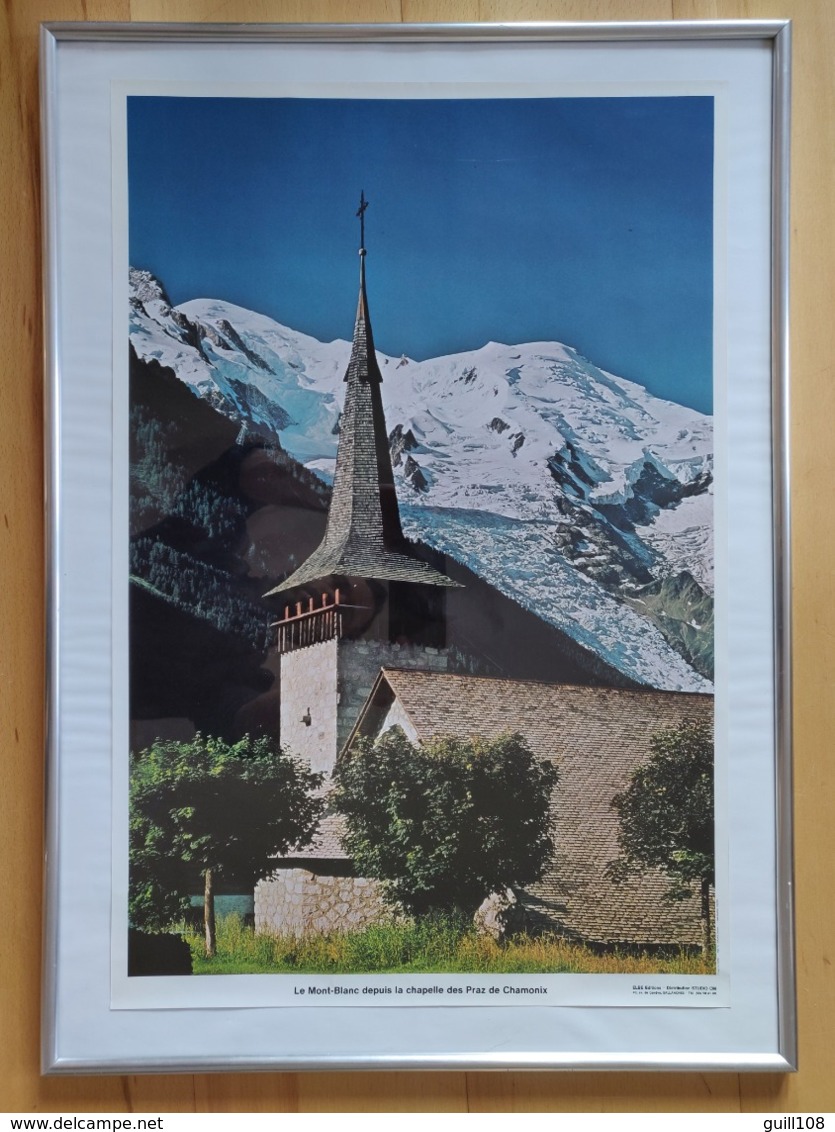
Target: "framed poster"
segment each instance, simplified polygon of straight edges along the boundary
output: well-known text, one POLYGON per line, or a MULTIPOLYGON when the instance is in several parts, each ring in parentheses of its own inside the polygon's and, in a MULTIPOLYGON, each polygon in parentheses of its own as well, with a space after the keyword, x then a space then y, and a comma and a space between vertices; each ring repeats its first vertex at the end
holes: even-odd
POLYGON ((51 25, 42 33, 50 552, 49 796, 44 1069, 51 1072, 351 1067, 585 1067, 789 1069, 795 1065, 790 883, 789 665, 785 418, 789 25, 744 22, 705 24, 374 26, 51 25))

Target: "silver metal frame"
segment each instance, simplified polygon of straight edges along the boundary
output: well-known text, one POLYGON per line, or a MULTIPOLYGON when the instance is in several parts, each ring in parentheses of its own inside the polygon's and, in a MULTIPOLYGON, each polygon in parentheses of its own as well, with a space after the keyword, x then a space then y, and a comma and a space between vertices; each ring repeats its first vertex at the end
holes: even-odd
POLYGON ((789 182, 791 23, 785 19, 626 23, 369 24, 351 25, 50 23, 41 26, 41 84, 44 344, 45 364, 47 694, 46 711, 47 804, 45 862, 44 989, 42 1015, 42 1055, 45 1073, 239 1070, 383 1068, 457 1069, 530 1068, 789 1071, 797 1066, 792 847, 790 544, 789 480, 789 182), (60 42, 79 41, 120 44, 259 43, 363 44, 575 42, 614 43, 743 39, 772 41, 772 370, 772 432, 774 563, 774 700, 776 715, 776 834, 777 958, 776 983, 779 1047, 774 1053, 731 1054, 707 1051, 701 1054, 558 1053, 495 1055, 485 1050, 466 1054, 338 1056, 315 1059, 210 1057, 155 1059, 151 1056, 103 1065, 58 1056, 55 1051, 60 871, 59 848, 59 777, 62 772, 59 721, 62 587, 58 555, 62 513, 60 393, 63 385, 59 342, 58 246, 58 193, 56 55, 60 42))
POLYGON ((775 36, 773 63, 772 215, 772 332, 773 498, 775 545, 775 587, 774 592, 775 658, 777 846, 776 889, 778 904, 778 1004, 780 1047, 790 1067, 797 1068, 797 1019, 796 1010, 792 806, 792 685, 790 452, 789 387, 790 363, 789 350, 790 144, 791 77, 791 25, 788 21, 775 36))

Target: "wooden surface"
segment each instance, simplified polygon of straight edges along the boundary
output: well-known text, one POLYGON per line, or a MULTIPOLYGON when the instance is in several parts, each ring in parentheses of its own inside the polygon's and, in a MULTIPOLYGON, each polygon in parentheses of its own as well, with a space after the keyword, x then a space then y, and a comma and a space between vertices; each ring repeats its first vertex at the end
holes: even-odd
POLYGON ((114 0, 6 0, 0 9, 0 174, 3 190, 0 230, 0 459, 3 516, 0 522, 0 755, 2 762, 0 825, 2 916, 0 923, 0 1111, 580 1111, 737 1111, 794 1112, 835 1109, 832 1050, 835 1044, 835 931, 832 737, 835 733, 835 603, 832 599, 835 526, 829 494, 835 489, 833 429, 835 418, 835 318, 833 314, 835 160, 835 7, 830 0, 448 0, 114 0), (357 1073, 99 1077, 41 1080, 38 1071, 43 766, 42 443, 37 31, 40 21, 74 20, 243 21, 398 21, 784 18, 795 21, 792 226, 792 312, 796 869, 800 1070, 796 1075, 520 1073, 357 1073))

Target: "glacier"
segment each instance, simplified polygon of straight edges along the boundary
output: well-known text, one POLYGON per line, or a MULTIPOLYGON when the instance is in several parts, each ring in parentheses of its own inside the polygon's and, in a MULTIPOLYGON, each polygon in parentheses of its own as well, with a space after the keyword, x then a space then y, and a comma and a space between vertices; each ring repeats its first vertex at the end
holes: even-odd
MULTIPOLYGON (((378 353, 385 411, 405 532, 448 554, 638 682, 669 690, 710 690, 709 673, 696 671, 678 643, 640 612, 641 600, 625 601, 648 584, 688 573, 710 603, 713 590, 713 418, 679 404, 655 397, 641 385, 598 368, 569 345, 544 341, 520 344, 487 343, 479 349, 422 361, 378 353)), ((148 271, 130 270, 130 341, 139 358, 166 365, 198 396, 266 442, 280 446, 326 481, 331 478, 336 452, 344 373, 351 347, 348 341, 321 342, 258 313, 216 299, 198 298, 172 307, 161 284, 148 271)))

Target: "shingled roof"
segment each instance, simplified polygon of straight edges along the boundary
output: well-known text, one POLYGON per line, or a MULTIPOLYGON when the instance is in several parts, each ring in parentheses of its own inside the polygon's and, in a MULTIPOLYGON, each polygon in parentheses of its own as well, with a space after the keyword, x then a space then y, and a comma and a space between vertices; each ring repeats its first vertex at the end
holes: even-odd
POLYGON ((366 293, 364 248, 360 249, 360 287, 351 354, 344 381, 348 384, 342 416, 332 496, 324 540, 311 556, 291 575, 265 596, 298 588, 332 577, 353 577, 453 587, 458 584, 412 554, 401 526, 380 389, 382 378, 376 356, 366 293))
POLYGON ((523 897, 533 918, 573 938, 604 945, 697 945, 701 942, 698 898, 672 902, 664 898, 669 886, 663 874, 652 869, 617 885, 606 876, 606 865, 618 857, 618 817, 611 804, 613 797, 625 788, 634 769, 647 759, 652 734, 688 721, 713 723, 713 698, 706 695, 549 684, 438 673, 383 669, 348 743, 359 734, 375 737, 396 719, 414 742, 422 743, 437 736, 494 738, 509 732, 519 732, 535 754, 556 764, 560 777, 550 802, 555 853, 543 879, 527 889, 523 897))

